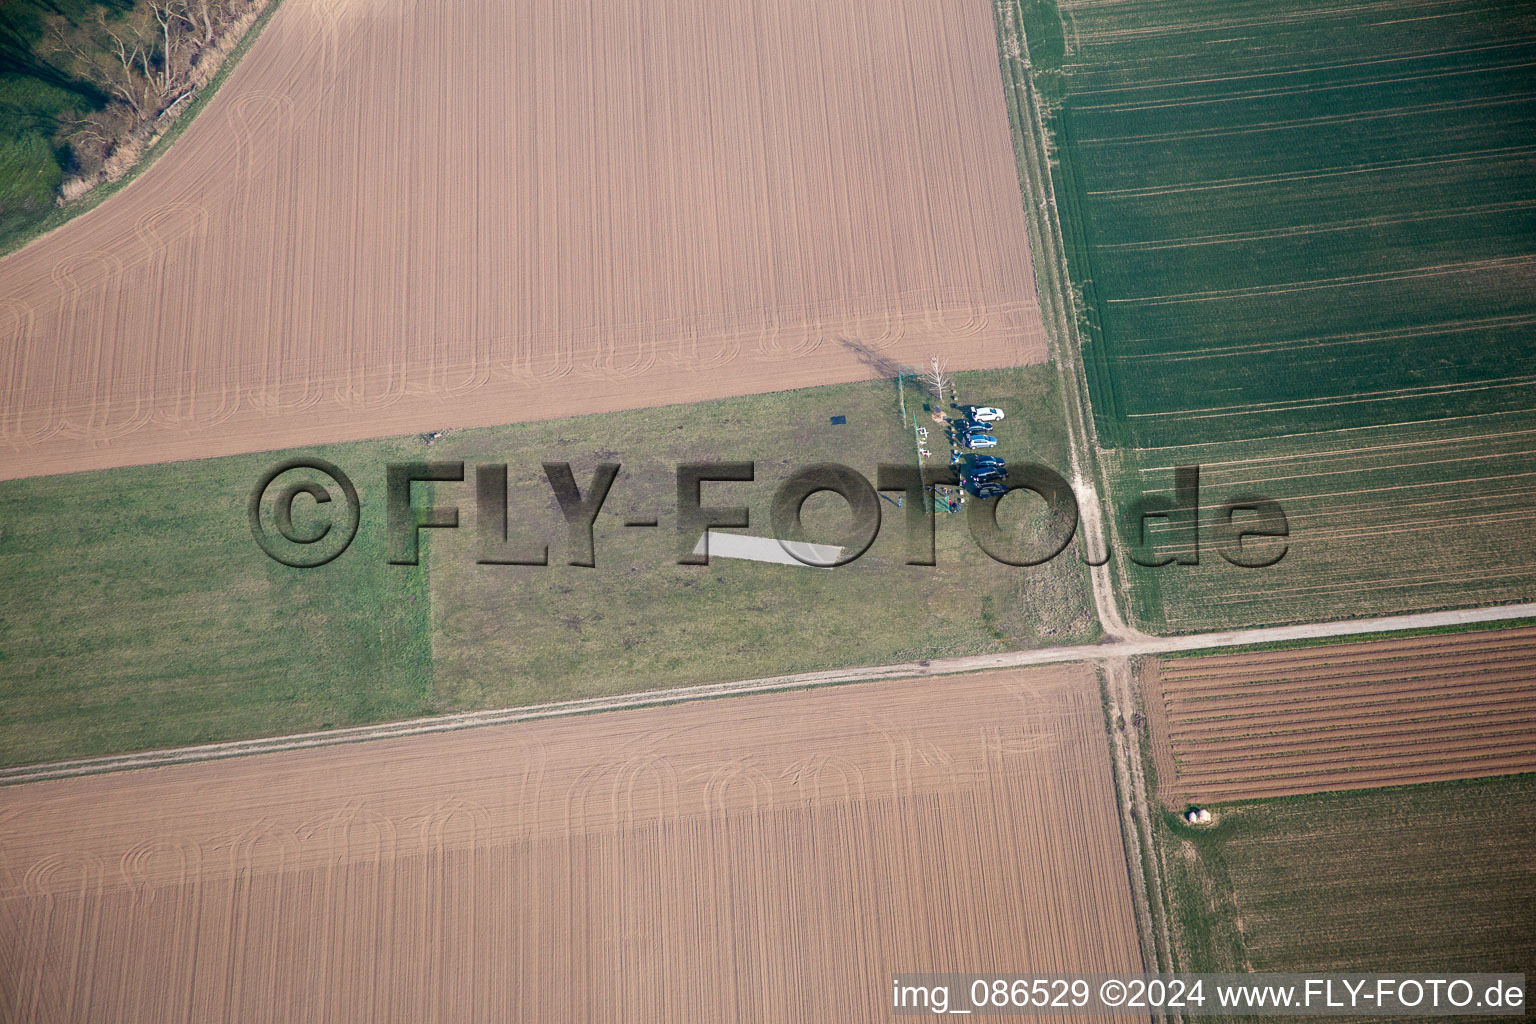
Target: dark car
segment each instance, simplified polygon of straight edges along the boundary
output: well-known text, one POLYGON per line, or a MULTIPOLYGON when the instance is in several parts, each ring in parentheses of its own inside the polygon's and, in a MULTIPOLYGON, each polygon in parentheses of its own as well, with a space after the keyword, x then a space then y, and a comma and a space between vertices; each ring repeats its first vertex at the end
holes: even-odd
POLYGON ((1007 474, 1006 470, 999 468, 988 468, 975 469, 966 474, 966 478, 977 485, 993 482, 997 482, 1006 478, 1007 474))
POLYGON ((951 420, 955 427, 970 432, 979 432, 992 433, 995 427, 991 423, 967 419, 951 420))
POLYGON ((1005 467, 1005 460, 1000 457, 976 454, 969 457, 969 462, 970 466, 977 469, 988 468, 996 468, 1001 469, 1005 467))
POLYGON ((961 483, 964 489, 979 498, 985 499, 1002 495, 1007 491, 1006 485, 996 481, 981 482, 967 478, 961 483))
POLYGON ((997 446, 997 440, 993 435, 982 432, 957 432, 951 431, 947 435, 951 443, 957 447, 968 448, 988 448, 997 446))
POLYGON ((953 426, 948 432, 953 436, 976 436, 983 435, 992 436, 992 432, 989 430, 980 429, 972 425, 953 426))

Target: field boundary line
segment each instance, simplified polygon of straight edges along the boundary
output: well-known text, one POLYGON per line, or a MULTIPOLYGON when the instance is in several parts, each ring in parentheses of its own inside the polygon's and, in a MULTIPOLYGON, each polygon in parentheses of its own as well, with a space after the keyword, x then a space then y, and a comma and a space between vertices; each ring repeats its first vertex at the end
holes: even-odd
POLYGON ((1164 637, 1154 637, 854 668, 815 671, 724 683, 706 684, 447 715, 300 734, 50 762, 0 769, 0 786, 361 742, 728 697, 886 680, 928 677, 1060 663, 1101 661, 1139 656, 1321 638, 1354 636, 1536 617, 1536 602, 1521 604, 1164 637))
MULTIPOLYGON (((1107 712, 1111 720, 1107 722, 1112 766, 1117 782, 1117 798, 1122 836, 1132 877, 1133 898, 1149 949, 1144 949, 1144 961, 1150 970, 1174 972, 1175 951, 1168 918, 1166 891, 1155 835, 1140 727, 1128 727, 1139 711, 1137 697, 1137 668, 1130 658, 1116 658, 1103 663, 1100 675, 1107 712)), ((1182 1016, 1176 1010, 1153 1015, 1160 1024, 1182 1024, 1182 1016)))
POLYGON ((1033 275, 1051 360, 1056 366, 1061 386, 1073 489, 1079 498, 1083 549, 1099 625, 1113 640, 1134 641, 1148 637, 1120 609, 1120 594, 1130 589, 1123 575, 1117 580, 1109 561, 1113 530, 1105 508, 1110 486, 1097 453, 1099 445, 1078 323, 1079 309, 1071 279, 1066 240, 1061 225, 1051 169, 1047 108, 1036 87, 1020 5, 998 4, 994 11, 1002 83, 1010 121, 1020 190, 1030 234, 1033 275), (1018 53, 1010 53, 1010 40, 1018 46, 1018 53))

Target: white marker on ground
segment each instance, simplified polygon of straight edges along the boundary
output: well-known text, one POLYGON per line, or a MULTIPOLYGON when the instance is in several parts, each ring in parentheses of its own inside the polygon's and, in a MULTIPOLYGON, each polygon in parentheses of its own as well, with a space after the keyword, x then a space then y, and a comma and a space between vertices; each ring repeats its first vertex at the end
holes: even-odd
MULTIPOLYGON (((777 539, 711 531, 708 535, 708 553, 710 557, 732 558, 818 568, 829 568, 842 557, 843 547, 791 541, 781 542, 777 539)), ((694 550, 694 554, 705 554, 705 535, 701 537, 694 550)))

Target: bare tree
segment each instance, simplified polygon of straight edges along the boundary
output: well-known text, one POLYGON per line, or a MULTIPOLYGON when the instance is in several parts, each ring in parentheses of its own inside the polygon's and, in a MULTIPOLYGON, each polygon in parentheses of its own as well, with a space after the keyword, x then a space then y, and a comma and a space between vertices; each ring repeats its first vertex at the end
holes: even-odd
POLYGON ((217 24, 222 18, 224 12, 220 9, 221 5, 212 0, 191 0, 185 6, 185 16, 191 28, 201 36, 200 45, 205 46, 213 43, 217 24))
POLYGON ((162 103, 169 100, 185 79, 185 75, 190 66, 190 42, 186 36, 187 29, 193 27, 186 0, 145 0, 145 6, 158 31, 158 62, 152 70, 146 65, 146 73, 158 91, 158 97, 162 103))
POLYGON ((930 357, 928 370, 923 375, 924 386, 938 403, 942 404, 951 390, 951 382, 947 367, 948 360, 935 355, 930 357))
POLYGON ((36 53, 63 73, 91 83, 111 101, 99 108, 60 113, 56 138, 70 146, 76 175, 61 186, 60 202, 66 202, 89 190, 93 183, 119 176, 155 138, 157 119, 196 86, 206 82, 269 0, 134 0, 125 11, 98 5, 77 21, 58 13, 48 18, 36 53))
POLYGON ((155 116, 188 82, 193 61, 202 44, 192 34, 197 31, 210 40, 217 24, 218 0, 198 0, 200 6, 194 9, 192 0, 143 0, 140 6, 120 16, 110 15, 106 7, 98 7, 77 25, 59 14, 50 18, 47 24, 48 50, 65 58, 66 70, 87 80, 131 111, 134 128, 155 116))
POLYGON ((110 146, 114 138, 113 130, 105 119, 71 112, 60 114, 60 131, 73 142, 90 143, 104 148, 110 146))
POLYGON ((90 17, 77 26, 61 15, 49 19, 47 30, 52 52, 67 58, 70 70, 95 85, 113 99, 125 105, 132 112, 134 124, 142 122, 153 110, 156 91, 148 76, 153 57, 151 49, 134 23, 108 19, 105 8, 97 8, 90 17))

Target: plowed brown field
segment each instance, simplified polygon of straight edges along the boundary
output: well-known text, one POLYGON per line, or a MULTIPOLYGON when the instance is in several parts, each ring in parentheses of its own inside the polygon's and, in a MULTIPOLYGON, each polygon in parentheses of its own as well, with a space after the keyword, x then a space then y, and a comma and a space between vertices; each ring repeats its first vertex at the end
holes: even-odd
POLYGON ((1536 627, 1323 646, 1309 649, 1149 661, 1143 668, 1144 690, 1160 777, 1165 802, 1234 800, 1476 777, 1536 770, 1536 627))
POLYGON ((214 100, 161 160, 121 194, 0 263, 0 478, 637 407, 867 378, 882 358, 914 363, 941 352, 957 370, 1043 361, 1045 351, 1000 80, 991 9, 986 0, 756 0, 740 5, 688 0, 594 6, 557 1, 376 3, 370 0, 287 0, 214 100))
POLYGON ((0 1019, 36 1021, 859 1020, 887 1019, 893 973, 920 970, 1138 971, 1140 963, 1098 692, 1091 667, 1050 668, 715 701, 0 789, 0 1019))

